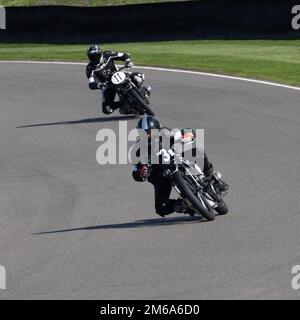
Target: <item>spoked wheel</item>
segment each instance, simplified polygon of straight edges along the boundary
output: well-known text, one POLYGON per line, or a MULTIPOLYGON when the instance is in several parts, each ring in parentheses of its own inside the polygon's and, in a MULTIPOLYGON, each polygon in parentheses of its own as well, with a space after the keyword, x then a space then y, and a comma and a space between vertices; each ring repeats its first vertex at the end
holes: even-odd
POLYGON ((145 112, 146 114, 151 116, 155 116, 155 114, 150 107, 150 105, 146 103, 146 102, 136 90, 132 89, 131 88, 130 92, 135 99, 136 99, 143 109, 143 113, 145 112))
POLYGON ((177 172, 172 175, 174 182, 179 190, 183 199, 185 198, 189 200, 193 207, 200 214, 209 221, 211 221, 215 219, 215 215, 212 209, 205 198, 200 194, 201 193, 196 194, 195 187, 187 176, 186 176, 180 171, 177 172))

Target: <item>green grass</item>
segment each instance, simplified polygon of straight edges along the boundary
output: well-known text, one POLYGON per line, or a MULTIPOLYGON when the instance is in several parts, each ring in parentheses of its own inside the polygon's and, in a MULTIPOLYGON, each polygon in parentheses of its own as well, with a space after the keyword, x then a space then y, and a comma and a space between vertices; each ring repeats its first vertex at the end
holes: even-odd
MULTIPOLYGON (((200 40, 196 41, 176 41, 137 43, 105 44, 103 49, 112 49, 118 51, 131 53, 132 58, 136 65, 144 65, 170 67, 204 71, 267 80, 294 85, 300 85, 300 40, 288 40, 284 41, 262 40, 244 41, 236 40, 200 40)), ((33 45, 0 44, 0 60, 47 60, 86 61, 86 49, 88 45, 33 45)))
POLYGON ((132 4, 143 3, 147 3, 179 1, 179 0, 0 0, 0 5, 8 7, 9 6, 21 6, 54 5, 62 5, 83 6, 100 6, 121 5, 132 4))

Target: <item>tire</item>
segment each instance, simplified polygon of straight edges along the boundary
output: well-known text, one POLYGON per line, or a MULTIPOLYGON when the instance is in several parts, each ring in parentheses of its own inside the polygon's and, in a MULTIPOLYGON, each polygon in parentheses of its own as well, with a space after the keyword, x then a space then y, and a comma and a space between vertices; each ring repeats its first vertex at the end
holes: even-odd
POLYGON ((224 215, 228 213, 228 208, 224 200, 222 198, 221 201, 219 203, 218 207, 215 208, 215 211, 220 215, 224 215))
POLYGON ((139 103, 143 108, 145 110, 146 114, 151 116, 155 116, 155 114, 151 109, 150 107, 144 100, 140 95, 139 93, 138 93, 133 89, 129 91, 131 92, 131 93, 134 97, 139 103))
POLYGON ((199 199, 192 191, 187 181, 183 178, 179 172, 175 172, 172 177, 174 182, 180 191, 183 197, 189 199, 195 209, 205 218, 209 221, 213 221, 215 219, 215 215, 212 209, 211 211, 204 207, 199 199))

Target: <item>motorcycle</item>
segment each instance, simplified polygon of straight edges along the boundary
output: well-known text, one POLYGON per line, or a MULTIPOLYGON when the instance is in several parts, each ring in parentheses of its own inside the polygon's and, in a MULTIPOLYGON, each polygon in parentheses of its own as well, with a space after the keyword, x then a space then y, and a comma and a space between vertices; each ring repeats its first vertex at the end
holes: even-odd
POLYGON ((191 162, 177 154, 171 149, 168 150, 164 149, 160 149, 160 154, 165 165, 164 164, 165 169, 163 175, 169 178, 174 188, 187 205, 188 207, 188 211, 193 215, 197 213, 203 216, 206 220, 211 221, 215 219, 215 210, 219 215, 223 215, 228 212, 228 208, 223 198, 227 193, 227 191, 223 192, 218 191, 215 185, 215 179, 220 179, 221 175, 218 173, 217 177, 213 178, 207 178, 199 166, 195 163, 191 162))
POLYGON ((104 87, 113 87, 116 91, 123 105, 122 109, 127 111, 122 113, 130 114, 143 115, 145 114, 153 116, 156 114, 151 110, 149 99, 145 91, 141 90, 133 81, 130 76, 130 73, 122 71, 129 67, 127 66, 115 69, 117 70, 111 74, 104 87))

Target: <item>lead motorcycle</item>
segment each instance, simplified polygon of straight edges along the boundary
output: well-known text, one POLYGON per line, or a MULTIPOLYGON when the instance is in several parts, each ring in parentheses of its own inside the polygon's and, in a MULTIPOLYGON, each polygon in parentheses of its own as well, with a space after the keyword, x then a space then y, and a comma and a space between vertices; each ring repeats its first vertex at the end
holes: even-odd
POLYGON ((189 207, 188 212, 192 212, 192 215, 199 214, 209 221, 215 220, 215 210, 219 215, 223 215, 228 212, 228 208, 223 198, 228 192, 220 192, 215 186, 216 179, 222 179, 220 174, 215 178, 207 178, 199 166, 195 163, 191 162, 177 154, 171 149, 168 150, 164 149, 160 149, 160 154, 163 160, 165 169, 163 175, 169 178, 174 188, 189 207))
MULTIPOLYGON (((104 88, 113 87, 117 93, 123 106, 123 110, 126 110, 126 114, 144 115, 145 114, 153 116, 155 115, 150 106, 150 102, 148 97, 145 91, 141 90, 134 82, 130 76, 130 72, 124 72, 124 69, 129 67, 126 66, 119 68, 116 65, 116 71, 112 73, 107 81, 104 86, 104 88)), ((105 66, 100 68, 102 69, 106 67, 105 66)))

